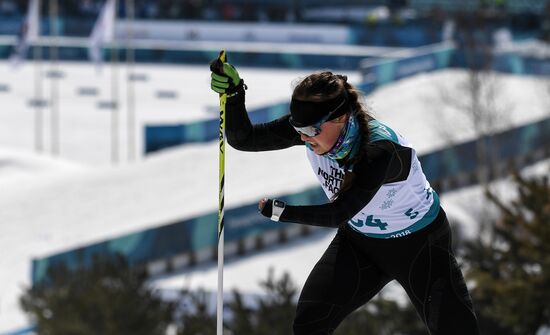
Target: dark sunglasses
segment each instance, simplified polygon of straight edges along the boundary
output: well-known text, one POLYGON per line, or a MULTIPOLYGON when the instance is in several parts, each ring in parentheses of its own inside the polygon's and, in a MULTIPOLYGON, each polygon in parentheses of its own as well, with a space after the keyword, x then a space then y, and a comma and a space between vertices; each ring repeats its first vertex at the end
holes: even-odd
POLYGON ((330 120, 333 115, 346 103, 347 99, 345 97, 340 104, 319 121, 312 125, 307 126, 299 127, 293 124, 291 117, 290 119, 290 123, 297 132, 301 134, 305 135, 309 137, 315 137, 321 133, 321 125, 326 122, 330 120))

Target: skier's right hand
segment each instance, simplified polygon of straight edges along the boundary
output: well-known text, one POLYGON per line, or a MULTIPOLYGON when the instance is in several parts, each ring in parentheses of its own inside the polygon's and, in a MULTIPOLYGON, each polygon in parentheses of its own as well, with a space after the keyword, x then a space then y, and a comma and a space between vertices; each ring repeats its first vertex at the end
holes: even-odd
POLYGON ((226 62, 222 62, 218 57, 210 63, 211 77, 211 89, 216 92, 220 94, 227 94, 230 96, 239 90, 244 85, 244 81, 240 77, 238 72, 233 65, 226 62))

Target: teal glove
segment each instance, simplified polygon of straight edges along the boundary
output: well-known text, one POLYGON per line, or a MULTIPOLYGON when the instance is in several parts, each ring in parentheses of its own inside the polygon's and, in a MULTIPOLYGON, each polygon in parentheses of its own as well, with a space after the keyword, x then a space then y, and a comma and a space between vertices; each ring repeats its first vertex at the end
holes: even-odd
POLYGON ((239 74, 232 64, 226 63, 222 63, 220 59, 216 59, 210 64, 211 74, 211 89, 216 92, 220 94, 228 93, 229 96, 234 95, 241 86, 244 86, 244 81, 240 78, 239 74))

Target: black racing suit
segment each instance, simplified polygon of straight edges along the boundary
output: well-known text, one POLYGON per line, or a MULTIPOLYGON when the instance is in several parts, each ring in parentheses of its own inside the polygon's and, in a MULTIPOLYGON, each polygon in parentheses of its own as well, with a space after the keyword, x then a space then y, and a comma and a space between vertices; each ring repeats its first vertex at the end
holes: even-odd
MULTIPOLYGON (((346 316, 367 302, 391 280, 397 280, 404 289, 432 335, 474 335, 479 334, 476 318, 470 297, 460 269, 451 250, 451 233, 445 213, 441 208, 435 220, 426 227, 407 236, 390 239, 379 239, 366 236, 351 228, 346 222, 366 205, 382 184, 406 179, 409 172, 411 157, 411 149, 385 141, 378 141, 367 145, 364 155, 354 166, 353 171, 357 176, 353 185, 339 194, 337 199, 322 205, 302 206, 287 205, 281 217, 281 221, 320 226, 338 228, 337 234, 308 277, 300 296, 293 326, 294 334, 331 334, 346 316)), ((228 142, 234 148, 245 151, 259 151, 276 150, 304 144, 299 135, 290 124, 288 115, 268 123, 252 125, 248 117, 245 106, 244 89, 235 96, 228 98, 226 108, 226 131, 228 142)))

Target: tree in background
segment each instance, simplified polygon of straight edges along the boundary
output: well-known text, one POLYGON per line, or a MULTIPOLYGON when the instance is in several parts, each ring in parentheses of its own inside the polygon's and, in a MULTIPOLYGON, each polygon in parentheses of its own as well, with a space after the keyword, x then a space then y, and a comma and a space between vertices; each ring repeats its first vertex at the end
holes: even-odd
POLYGON ((233 291, 233 300, 227 305, 232 315, 232 320, 228 323, 228 327, 232 334, 248 334, 261 335, 284 334, 292 334, 292 325, 295 313, 296 305, 295 301, 297 296, 298 290, 288 273, 284 273, 279 279, 275 278, 273 268, 268 271, 268 278, 260 283, 264 291, 263 295, 257 297, 256 301, 247 305, 241 293, 237 291, 233 291))
MULTIPOLYGON (((434 89, 435 95, 426 100, 433 112, 433 125, 448 147, 465 141, 464 134, 475 140, 473 147, 469 147, 475 156, 474 161, 464 160, 458 156, 454 158, 461 161, 462 170, 458 173, 453 173, 450 178, 435 183, 463 186, 473 183, 480 185, 486 191, 492 187, 491 181, 509 174, 506 163, 499 155, 504 144, 494 135, 512 127, 512 111, 516 108, 506 95, 505 86, 501 80, 503 75, 494 70, 497 59, 497 42, 499 34, 495 34, 502 25, 502 12, 498 10, 496 3, 486 3, 478 2, 479 10, 475 11, 468 10, 458 11, 451 16, 454 29, 452 34, 457 45, 457 51, 453 56, 463 69, 460 74, 459 80, 454 83, 439 82, 434 89)), ((464 199, 458 204, 476 220, 480 228, 480 233, 486 235, 492 231, 493 217, 489 200, 481 194, 477 199, 464 199)), ((463 239, 461 226, 454 226, 453 237, 454 241, 463 239)), ((453 166, 453 160, 446 159, 444 163, 453 166)), ((462 251, 460 247, 455 250, 459 256, 462 251)))
POLYGON ((542 326, 550 326, 550 189, 547 175, 541 178, 527 179, 516 173, 514 179, 518 189, 518 198, 510 202, 504 202, 491 193, 487 193, 488 197, 499 209, 501 216, 492 227, 491 240, 482 235, 475 240, 466 243, 465 260, 470 264, 465 276, 475 284, 471 292, 483 334, 514 335, 535 335, 542 326))
POLYGON ((499 17, 494 10, 495 6, 481 3, 478 11, 463 10, 452 14, 453 27, 457 30, 453 33, 458 49, 454 57, 465 69, 464 74, 457 83, 452 86, 445 83, 439 84, 435 89, 437 96, 428 99, 428 103, 434 114, 435 126, 443 140, 449 144, 453 144, 463 141, 463 134, 472 134, 477 141, 476 148, 477 167, 475 176, 479 184, 487 188, 491 179, 498 175, 498 167, 499 159, 496 155, 495 142, 485 140, 500 131, 509 128, 511 121, 510 111, 516 108, 504 95, 500 79, 501 75, 494 71, 496 54, 495 45, 495 28, 499 26, 499 17), (441 109, 451 109, 453 113, 442 113, 441 109))
POLYGON ((166 329, 172 319, 173 305, 162 300, 155 291, 149 288, 146 283, 147 277, 146 271, 130 268, 127 262, 121 256, 108 259, 95 258, 89 269, 68 270, 66 266, 53 267, 48 272, 48 281, 29 288, 20 299, 22 308, 32 319, 38 334, 65 334, 94 335, 98 334, 111 335, 127 334, 144 335, 165 334, 166 329))
POLYGON ((212 313, 212 309, 209 298, 209 294, 201 289, 197 291, 183 290, 179 300, 182 302, 177 310, 176 321, 178 325, 177 335, 208 335, 216 333, 216 315, 212 313))

